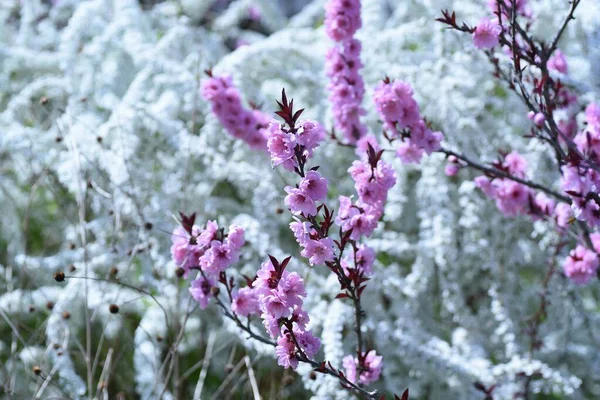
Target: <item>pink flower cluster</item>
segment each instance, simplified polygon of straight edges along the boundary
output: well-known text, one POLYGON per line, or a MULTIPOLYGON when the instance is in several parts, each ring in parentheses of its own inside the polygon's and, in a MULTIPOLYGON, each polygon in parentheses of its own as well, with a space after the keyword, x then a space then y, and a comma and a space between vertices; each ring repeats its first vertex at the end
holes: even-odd
MULTIPOLYGON (((492 180, 485 176, 480 176, 475 179, 475 184, 489 197, 495 200, 498 208, 503 214, 507 216, 528 215, 534 219, 552 216, 555 209, 555 205, 554 201, 542 192, 536 194, 532 189, 525 185, 508 178, 496 178, 492 180)), ((516 178, 524 179, 526 175, 527 163, 525 159, 517 152, 513 151, 505 156, 503 160, 494 164, 495 168, 504 172, 516 178)))
POLYGON ((378 380, 382 370, 383 364, 383 356, 378 356, 374 349, 367 353, 360 356, 364 359, 360 363, 357 358, 350 355, 344 357, 342 362, 345 369, 346 378, 351 382, 357 384, 367 385, 378 380), (362 371, 358 370, 358 365, 362 365, 362 371), (357 381, 357 374, 358 376, 358 383, 357 381))
POLYGON ((341 195, 339 199, 340 204, 335 222, 340 226, 344 232, 350 232, 350 239, 358 240, 363 236, 367 237, 371 235, 383 213, 383 209, 387 196, 388 191, 396 184, 395 172, 391 166, 380 159, 382 152, 374 153, 372 146, 369 158, 355 161, 348 171, 354 180, 358 198, 353 204, 351 198, 341 195))
POLYGON ((201 89, 203 97, 211 103, 213 113, 217 116, 218 120, 231 135, 246 142, 249 146, 255 149, 264 150, 266 146, 267 129, 269 121, 269 117, 264 113, 258 110, 249 110, 243 107, 239 92, 232 82, 231 77, 221 77, 211 76, 203 82, 201 89))
POLYGON ((238 261, 241 248, 245 242, 243 229, 239 226, 231 225, 226 235, 215 221, 208 221, 204 229, 194 224, 195 216, 187 217, 182 214, 182 226, 178 226, 173 232, 171 250, 172 258, 177 265, 184 270, 184 276, 187 276, 190 270, 199 270, 202 274, 191 283, 190 292, 193 298, 199 303, 201 308, 206 308, 212 295, 211 289, 219 279, 219 275, 229 266, 238 261))
POLYGON ((326 6, 325 27, 327 35, 337 44, 328 51, 326 58, 326 73, 330 80, 328 87, 330 94, 329 98, 332 104, 336 129, 342 132, 343 136, 348 143, 354 143, 366 134, 366 128, 359 118, 366 113, 361 104, 365 92, 364 83, 359 71, 363 66, 360 59, 361 45, 360 41, 352 37, 361 26, 360 9, 360 0, 330 0, 326 6))
POLYGON ((432 132, 427 126, 420 114, 419 107, 413 96, 413 91, 410 85, 401 81, 392 81, 386 78, 376 88, 374 94, 375 105, 380 117, 384 123, 384 128, 394 137, 400 136, 403 141, 397 149, 397 156, 405 163, 419 163, 424 153, 430 154, 440 149, 440 145, 444 135, 440 132, 432 132))
POLYGON ((190 269, 199 266, 199 257, 204 254, 204 249, 197 244, 197 238, 199 235, 199 227, 194 225, 190 233, 186 231, 183 226, 177 226, 174 230, 171 237, 172 244, 171 247, 171 255, 173 260, 178 267, 183 268, 186 277, 190 269))
POLYGON ((491 20, 485 17, 480 20, 473 33, 473 41, 475 46, 480 49, 491 49, 499 44, 499 38, 502 28, 499 24, 497 19, 491 20))
MULTIPOLYGON (((570 196, 573 202, 572 207, 577 218, 588 223, 591 227, 596 227, 600 226, 600 197, 597 195, 600 188, 600 173, 594 169, 590 167, 582 160, 575 158, 570 163, 563 165, 561 169, 562 173, 561 185, 563 190, 570 196)), ((575 136, 574 141, 579 151, 590 161, 596 163, 600 162, 600 106, 594 103, 588 105, 585 113, 587 125, 584 129, 575 136)))
POLYGON ((293 171, 299 166, 297 158, 298 154, 307 159, 313 156, 313 151, 325 138, 325 130, 319 123, 309 120, 305 120, 299 124, 298 129, 294 132, 284 130, 281 125, 274 121, 269 122, 267 141, 267 149, 271 157, 272 161, 274 167, 280 165, 289 171, 293 171))
POLYGON ((310 359, 314 358, 320 347, 320 340, 307 329, 309 318, 306 312, 302 309, 303 299, 306 295, 303 279, 296 273, 286 271, 287 260, 275 266, 272 259, 263 263, 252 286, 258 301, 264 326, 271 338, 277 339, 277 345, 275 351, 278 358, 278 364, 286 368, 296 368, 298 364, 298 351, 310 359), (296 347, 296 341, 300 347, 296 347))
MULTIPOLYGON (((566 259, 563 266, 565 275, 574 282, 581 285, 586 284, 595 276, 596 276, 599 265, 598 255, 593 251, 588 249, 581 245, 579 245, 574 249, 570 253, 566 259)), ((600 251, 600 234, 596 233, 591 235, 590 235, 596 252, 600 251)))

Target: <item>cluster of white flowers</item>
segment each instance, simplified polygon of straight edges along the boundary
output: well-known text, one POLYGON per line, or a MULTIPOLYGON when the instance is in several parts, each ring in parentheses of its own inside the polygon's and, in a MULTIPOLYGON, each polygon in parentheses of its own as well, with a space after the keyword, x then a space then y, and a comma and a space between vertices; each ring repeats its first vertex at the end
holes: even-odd
MULTIPOLYGON (((82 397, 91 389, 85 366, 86 319, 93 330, 92 354, 114 367, 97 366, 104 379, 145 399, 174 397, 166 355, 184 320, 178 356, 201 359, 209 332, 219 330, 230 338, 238 333, 235 326, 223 323, 217 312, 188 313, 192 309, 169 256, 170 235, 177 212, 197 212, 200 223, 212 218, 244 227, 248 244, 238 265, 241 272, 252 277, 268 254, 300 256, 289 227, 289 215, 276 212, 283 207, 282 188, 292 180, 272 168, 267 157, 226 135, 198 90, 205 69, 231 75, 246 100, 271 113, 283 86, 310 117, 332 126, 332 114, 327 102, 324 60, 329 43, 322 26, 324 0, 290 2, 259 1, 3 0, 0 5, 0 312, 0 381, 12 394, 82 397), (51 275, 61 269, 68 278, 56 283, 51 275), (249 29, 243 21, 254 18, 261 29, 249 29), (119 315, 108 311, 111 304, 120 305, 119 315), (33 366, 42 368, 41 379, 32 372, 33 366)), ((363 300, 367 343, 384 355, 383 377, 377 385, 381 391, 401 393, 407 386, 416 398, 470 399, 483 397, 475 383, 494 390, 494 399, 514 399, 523 389, 576 399, 600 397, 600 321, 598 284, 575 288, 558 270, 547 283, 547 315, 536 333, 542 347, 531 350, 528 322, 540 307, 542 284, 548 272, 557 234, 536 223, 504 217, 475 189, 468 170, 451 179, 443 174, 445 159, 438 153, 412 167, 393 160, 398 179, 388 198, 384 218, 368 243, 379 254, 363 300)), ((525 108, 511 92, 492 77, 491 67, 472 44, 434 21, 443 9, 455 9, 464 20, 474 23, 488 11, 481 0, 362 0, 363 27, 356 36, 363 42, 366 124, 378 135, 382 128, 372 104, 371 91, 384 76, 410 81, 424 116, 445 135, 447 147, 489 162, 497 157, 498 149, 516 149, 528 158, 536 181, 551 182, 555 173, 548 148, 522 139, 529 128, 525 108)), ((314 332, 322 337, 326 358, 341 368, 341 356, 353 353, 353 312, 335 297, 337 281, 323 278, 328 272, 293 261, 293 268, 304 277, 308 294, 306 305, 314 332)), ((583 1, 560 44, 571 66, 570 82, 587 100, 600 98, 600 9, 595 1, 583 1)), ((352 151, 327 141, 314 155, 322 174, 336 184, 336 194, 352 194, 353 182, 345 172, 355 157, 352 151)), ((541 37, 551 36, 566 14, 567 1, 542 0, 531 2, 536 18, 532 29, 541 37)), ((327 377, 309 378, 310 367, 297 370, 314 399, 348 398, 338 382, 327 377)), ((239 342, 265 359, 273 357, 240 334, 239 342)), ((224 365, 231 352, 214 350, 212 357, 224 365)), ((188 376, 193 391, 198 371, 188 376)), ((91 390, 107 391, 94 381, 91 390)))

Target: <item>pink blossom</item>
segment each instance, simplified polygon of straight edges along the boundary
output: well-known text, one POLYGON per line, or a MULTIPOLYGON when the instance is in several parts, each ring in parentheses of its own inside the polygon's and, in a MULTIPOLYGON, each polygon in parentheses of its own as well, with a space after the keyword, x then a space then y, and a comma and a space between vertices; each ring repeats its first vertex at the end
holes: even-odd
POLYGON ((345 371, 345 375, 349 382, 356 383, 357 381, 356 377, 357 373, 357 368, 358 360, 354 357, 352 355, 348 355, 343 358, 342 363, 343 368, 344 367, 345 371))
MULTIPOLYGON (((371 350, 365 355, 363 369, 358 379, 360 384, 367 385, 378 380, 382 370, 383 364, 383 357, 376 354, 375 350, 371 350)), ((350 355, 343 357, 342 365, 345 369, 347 379, 353 383, 358 383, 356 377, 359 363, 358 359, 350 355)))
POLYGON ((284 302, 284 303, 290 307, 302 305, 302 297, 306 297, 306 293, 303 279, 295 272, 288 273, 287 271, 284 271, 282 278, 279 282, 277 288, 277 292, 279 296, 284 302))
POLYGON ((251 148, 264 150, 266 147, 266 129, 268 119, 265 114, 257 110, 247 110, 242 104, 239 92, 234 86, 230 77, 223 77, 213 76, 203 82, 201 89, 202 96, 210 102, 213 113, 229 134, 246 142, 251 148))
POLYGON ((200 259, 200 265, 202 270, 212 274, 216 274, 223 271, 231 264, 236 261, 235 258, 238 255, 232 252, 228 245, 217 240, 213 240, 209 248, 200 259))
POLYGON ((302 214, 306 216, 313 216, 317 214, 317 209, 315 204, 313 200, 303 191, 297 188, 287 186, 283 189, 289 194, 285 197, 284 201, 286 205, 291 211, 294 214, 302 214))
POLYGON ((306 120, 301 123, 301 125, 296 135, 296 139, 297 143, 305 147, 308 152, 308 156, 312 156, 312 152, 315 148, 319 146, 321 142, 325 139, 325 130, 322 125, 314 121, 306 120))
POLYGON ((563 228, 567 227, 568 224, 573 215, 573 213, 570 205, 566 203, 558 203, 555 208, 554 213, 557 223, 559 227, 563 228))
POLYGON ((502 31, 501 26, 495 21, 491 21, 485 17, 480 20, 473 33, 473 41, 475 46, 480 49, 490 49, 499 44, 499 36, 502 31))
POLYGON ((594 232, 589 235, 590 241, 592 242, 592 246, 594 250, 596 253, 600 253, 600 233, 598 232, 594 232))
POLYGON ((520 178, 524 178, 528 165, 526 160, 518 152, 514 151, 505 156, 503 164, 504 167, 507 168, 510 174, 520 178))
POLYGON ((293 332, 296 339, 301 348, 308 358, 312 358, 316 355, 321 345, 321 341, 316 337, 309 331, 304 331, 300 329, 294 328, 293 332))
POLYGON ((326 55, 326 73, 330 80, 328 87, 336 129, 342 132, 343 136, 348 143, 354 143, 366 134, 367 128, 359 119, 365 112, 361 105, 364 94, 364 83, 359 71, 362 67, 360 59, 361 46, 359 41, 352 36, 361 25, 360 6, 360 0, 331 0, 326 3, 325 24, 325 29, 328 36, 339 45, 330 49, 326 55))
POLYGON ((547 66, 549 70, 554 70, 561 73, 566 74, 568 73, 568 67, 566 58, 560 49, 557 49, 548 61, 547 66))
POLYGON ((539 112, 534 115, 533 120, 534 124, 538 127, 542 127, 544 125, 545 121, 545 117, 543 113, 539 112))
POLYGON ((328 184, 327 179, 323 178, 317 171, 309 171, 302 180, 299 186, 300 190, 308 195, 314 201, 326 199, 328 188, 328 184))
POLYGON ((338 210, 338 212, 335 223, 341 226, 344 222, 350 215, 351 209, 353 207, 351 198, 350 198, 346 196, 340 196, 339 198, 339 202, 340 204, 338 210))
POLYGON ((266 330, 267 331, 271 338, 275 338, 279 336, 281 333, 281 329, 278 318, 273 317, 273 316, 266 313, 264 313, 260 316, 263 320, 263 324, 266 330))
POLYGON ((347 218, 336 220, 342 225, 342 230, 346 232, 352 230, 350 237, 353 240, 359 240, 361 236, 369 236, 377 226, 377 222, 381 216, 381 209, 361 203, 361 205, 350 209, 347 218))
POLYGON ((368 145, 371 145, 376 152, 382 149, 381 148, 376 138, 373 134, 369 133, 357 141, 356 146, 356 155, 362 156, 366 155, 368 149, 368 145))
POLYGON ((307 325, 310 321, 308 314, 308 313, 298 306, 295 306, 293 310, 291 320, 296 323, 296 324, 300 329, 305 330, 307 325))
POLYGON ((587 121, 589 125, 598 126, 600 125, 600 107, 598 104, 594 103, 590 103, 586 108, 585 112, 586 120, 587 121))
POLYGON ((273 318, 278 319, 282 317, 286 317, 290 315, 289 305, 281 298, 277 292, 264 297, 263 301, 265 313, 272 316, 273 318))
POLYGON ((315 234, 316 232, 312 227, 312 225, 307 221, 301 222, 297 220, 290 223, 290 228, 292 231, 296 240, 300 245, 304 247, 306 243, 310 238, 310 234, 315 234))
POLYGON ((403 141, 398 147, 396 151, 396 155, 400 158, 402 162, 406 164, 409 163, 419 163, 423 155, 423 150, 415 146, 411 145, 410 141, 403 141))
POLYGON ((201 309, 205 309, 208 305, 211 295, 211 289, 214 285, 214 281, 210 278, 200 277, 192 282, 189 291, 191 295, 200 305, 201 309))
POLYGON ((279 125, 280 124, 272 123, 269 127, 269 135, 267 143, 267 148, 270 154, 274 167, 283 164, 284 168, 290 170, 294 170, 295 163, 293 160, 296 143, 292 135, 289 134, 282 131, 279 125))
POLYGON ((571 196, 575 195, 582 196, 586 194, 590 191, 591 187, 591 183, 587 175, 576 166, 570 165, 565 165, 561 167, 562 174, 561 185, 563 190, 571 196))
POLYGON ((401 129, 415 125, 420 120, 419 109, 417 104, 413 97, 413 91, 410 85, 401 81, 389 82, 385 81, 379 84, 375 89, 373 97, 377 111, 384 122, 388 127, 392 128, 396 126, 401 129))
POLYGON ((190 268, 199 265, 199 258, 205 251, 196 243, 196 239, 191 237, 182 226, 177 226, 174 230, 171 237, 172 242, 171 249, 172 258, 176 265, 184 269, 186 274, 186 276, 190 268))
POLYGON ((455 176, 458 172, 460 168, 460 167, 458 164, 454 163, 448 163, 445 167, 445 174, 450 177, 451 177, 455 176))
POLYGON ((256 292, 260 296, 265 296, 271 294, 273 289, 277 288, 278 282, 277 275, 273 265, 269 259, 261 264, 261 269, 257 272, 257 276, 252 285, 256 292))
POLYGON ((232 251, 239 251, 245 242, 244 235, 244 228, 234 225, 230 225, 229 229, 226 242, 232 251))
POLYGON ((504 179, 502 180, 497 180, 496 195, 496 206, 507 216, 515 216, 526 212, 531 192, 529 188, 521 184, 508 179, 504 179))
POLYGON ((361 27, 360 10, 360 0, 331 0, 326 4, 325 13, 325 29, 328 36, 333 40, 337 42, 345 41, 351 39, 355 32, 361 27))
POLYGON ((371 275, 373 271, 372 269, 375 259, 375 251, 371 248, 364 244, 360 244, 356 253, 356 267, 362 271, 363 271, 366 276, 371 275))
POLYGON ((310 265, 321 265, 326 262, 332 261, 334 259, 333 246, 333 240, 329 238, 325 238, 317 240, 308 240, 305 247, 301 253, 302 256, 309 259, 310 265))
POLYGON ((495 196, 495 192, 496 188, 492 185, 490 179, 485 176, 479 176, 474 179, 474 181, 475 185, 479 188, 489 197, 494 198, 495 196))
POLYGON ((206 224, 206 228, 201 232, 198 238, 198 244, 204 247, 208 247, 214 239, 216 234, 219 229, 219 227, 216 221, 208 221, 206 224))
POLYGON ((250 315, 256 314, 260 312, 260 308, 256 294, 250 287, 245 287, 240 289, 232 294, 232 299, 231 310, 236 313, 240 315, 248 317, 250 315))
POLYGON ((352 178, 356 183, 366 183, 372 178, 373 172, 370 166, 366 161, 360 160, 355 160, 352 164, 348 171, 352 178))
POLYGON ((290 334, 286 333, 280 337, 277 341, 277 345, 275 349, 275 353, 278 359, 278 364, 286 369, 289 368, 295 369, 298 365, 298 361, 296 357, 296 348, 292 338, 290 334))
MULTIPOLYGON (((554 200, 542 192, 536 194, 534 201, 535 207, 539 213, 543 216, 551 216, 553 213, 555 208, 555 204, 554 200)), ((535 220, 535 215, 534 218, 535 220)))
POLYGON ((367 385, 373 382, 377 381, 381 373, 383 365, 383 357, 376 354, 375 350, 370 350, 367 354, 365 358, 364 365, 365 370, 360 374, 359 380, 363 385, 367 385))
POLYGON ((563 266, 565 275, 575 283, 580 285, 587 284, 596 274, 599 264, 596 253, 578 244, 575 249, 571 251, 569 255, 566 259, 563 266))

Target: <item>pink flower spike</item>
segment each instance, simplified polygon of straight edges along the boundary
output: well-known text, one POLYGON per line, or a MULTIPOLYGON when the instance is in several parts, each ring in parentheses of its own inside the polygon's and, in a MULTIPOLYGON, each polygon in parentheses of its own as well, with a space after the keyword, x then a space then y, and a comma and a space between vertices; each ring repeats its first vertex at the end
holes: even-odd
POLYGON ((495 21, 491 21, 485 17, 480 20, 473 33, 473 41, 475 46, 480 49, 490 49, 494 47, 499 44, 499 36, 502 31, 501 26, 495 21))

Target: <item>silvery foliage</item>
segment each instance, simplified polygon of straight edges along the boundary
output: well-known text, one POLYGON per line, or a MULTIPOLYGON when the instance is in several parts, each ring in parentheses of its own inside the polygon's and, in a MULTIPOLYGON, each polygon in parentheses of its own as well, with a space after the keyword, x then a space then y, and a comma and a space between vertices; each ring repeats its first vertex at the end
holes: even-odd
MULTIPOLYGON (((165 343, 158 341, 190 307, 185 285, 177 283, 169 253, 169 233, 174 226, 173 213, 198 211, 200 222, 211 219, 243 225, 249 243, 238 269, 251 276, 268 254, 296 256, 290 267, 302 273, 308 286, 307 306, 314 331, 321 334, 324 357, 340 367, 343 355, 353 353, 352 311, 343 301, 333 300, 339 285, 326 271, 305 266, 288 228, 289 215, 275 213, 282 205, 282 188, 295 178, 272 170, 268 158, 229 138, 197 91, 204 69, 213 67, 216 74, 230 74, 246 98, 270 112, 283 86, 311 118, 331 123, 323 64, 329 43, 322 28, 324 0, 316 0, 294 15, 270 0, 237 0, 216 16, 209 28, 200 23, 212 2, 166 1, 144 9, 134 0, 59 0, 55 6, 40 0, 12 0, 0 4, 0 205, 0 251, 3 282, 0 308, 4 322, 37 321, 38 341, 26 341, 14 330, 0 338, 1 376, 17 392, 34 394, 39 388, 30 369, 35 364, 51 372, 56 385, 45 387, 45 394, 66 392, 77 398, 87 391, 76 340, 84 340, 84 305, 87 301, 94 327, 106 338, 132 342, 136 392, 147 400, 163 390, 165 343), (238 28, 251 5, 259 10, 268 36, 238 28), (52 272, 75 265, 74 278, 86 275, 102 280, 69 279, 60 285, 51 279, 52 272), (154 299, 107 280, 111 266, 118 267, 120 280, 153 293, 154 299), (122 304, 122 311, 138 317, 139 324, 132 326, 107 311, 110 303, 122 304), (229 51, 224 37, 243 39, 250 45, 229 51), (53 312, 44 310, 48 301, 54 302, 53 312), (69 349, 58 355, 54 345, 69 349), (68 309, 71 319, 60 316, 68 309)), ((415 167, 395 163, 399 183, 392 189, 383 222, 369 242, 378 252, 375 274, 364 295, 367 342, 384 355, 385 369, 379 388, 400 393, 407 386, 417 398, 481 398, 473 384, 496 385, 493 398, 512 399, 531 375, 530 390, 572 398, 600 397, 598 287, 575 288, 558 273, 550 280, 548 317, 539 328, 544 347, 530 354, 525 322, 539 308, 539 294, 558 235, 544 223, 505 218, 474 187, 470 171, 450 179, 443 174, 444 158, 436 154, 415 167)), ((447 146, 490 162, 500 149, 515 149, 527 155, 533 179, 556 186, 557 173, 547 146, 521 138, 528 129, 525 108, 507 88, 492 79, 489 65, 466 37, 447 31, 433 21, 442 9, 454 9, 471 24, 489 11, 478 0, 413 0, 407 1, 363 0, 363 73, 368 89, 385 76, 411 82, 424 115, 447 136, 447 146)), ((572 68, 570 78, 585 99, 598 98, 599 12, 593 1, 583 1, 561 44, 572 68)), ((346 170, 355 155, 329 142, 317 151, 316 161, 335 187, 329 197, 334 207, 337 195, 354 192, 346 170)), ((179 351, 184 355, 198 351, 198 331, 224 329, 235 335, 236 328, 211 311, 191 314, 179 351)), ((551 37, 566 11, 566 0, 531 1, 537 19, 533 28, 542 37, 551 37)), ((297 370, 315 398, 348 398, 337 382, 322 375, 310 381, 307 366, 297 370)), ((376 134, 382 130, 367 95, 367 123, 376 134)), ((267 358, 273 351, 241 338, 241 342, 267 358)))

